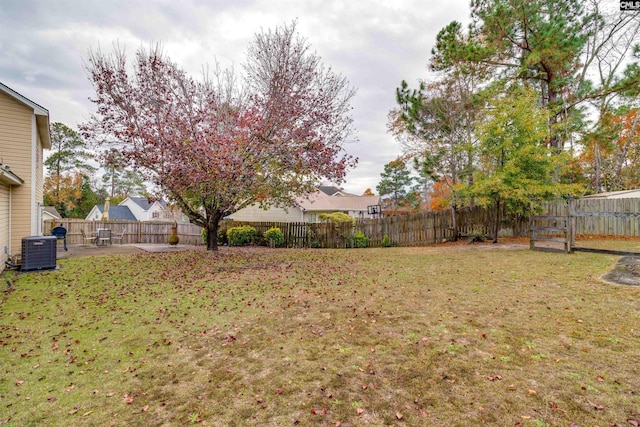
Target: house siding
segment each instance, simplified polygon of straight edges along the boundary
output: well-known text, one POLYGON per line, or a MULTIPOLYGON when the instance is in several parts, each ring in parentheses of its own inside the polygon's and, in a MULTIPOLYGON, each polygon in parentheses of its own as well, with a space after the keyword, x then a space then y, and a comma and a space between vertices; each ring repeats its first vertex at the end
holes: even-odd
MULTIPOLYGON (((10 235, 9 249, 12 254, 20 251, 22 238, 32 234, 33 216, 32 204, 36 199, 34 191, 36 183, 32 181, 34 150, 36 149, 34 131, 36 129, 34 111, 5 94, 0 92, 0 155, 3 164, 9 165, 12 172, 24 181, 23 185, 11 187, 11 223, 12 231, 10 235)), ((4 247, 0 248, 4 253, 4 247)))
POLYGON ((299 208, 295 207, 288 208, 288 212, 283 208, 273 207, 268 210, 263 210, 257 205, 251 205, 240 210, 227 217, 236 221, 261 222, 299 222, 303 221, 303 216, 301 211, 299 208))
POLYGON ((9 246, 9 186, 0 183, 0 271, 3 270, 7 256, 4 248, 9 246))
POLYGON ((33 116, 33 129, 34 133, 37 137, 35 143, 34 164, 35 172, 33 176, 35 177, 35 187, 33 190, 35 200, 32 206, 32 213, 35 217, 32 220, 32 234, 37 235, 42 235, 42 213, 44 190, 44 185, 43 148, 41 139, 37 131, 37 125, 35 120, 35 116, 33 116))

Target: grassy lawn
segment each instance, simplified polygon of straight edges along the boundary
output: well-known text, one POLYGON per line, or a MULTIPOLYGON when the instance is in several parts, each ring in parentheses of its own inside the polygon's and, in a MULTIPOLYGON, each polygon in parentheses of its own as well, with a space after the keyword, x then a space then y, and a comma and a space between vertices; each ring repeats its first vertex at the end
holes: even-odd
POLYGON ((468 245, 443 248, 401 248, 350 250, 285 250, 224 248, 219 253, 193 252, 71 259, 59 262, 60 271, 15 275, 6 272, 14 290, 2 294, 0 309, 0 422, 14 426, 247 425, 270 426, 315 425, 338 426, 475 426, 484 424, 503 426, 631 426, 640 421, 640 288, 605 285, 597 279, 619 259, 613 256, 584 253, 566 255, 468 245))

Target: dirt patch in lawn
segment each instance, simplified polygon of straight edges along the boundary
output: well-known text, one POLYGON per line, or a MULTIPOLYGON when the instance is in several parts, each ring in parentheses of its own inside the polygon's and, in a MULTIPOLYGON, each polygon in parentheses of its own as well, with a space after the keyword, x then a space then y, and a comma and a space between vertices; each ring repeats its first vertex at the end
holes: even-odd
POLYGON ((623 285, 640 286, 640 257, 630 256, 623 256, 616 264, 612 270, 604 274, 601 278, 605 282, 614 284, 623 285))

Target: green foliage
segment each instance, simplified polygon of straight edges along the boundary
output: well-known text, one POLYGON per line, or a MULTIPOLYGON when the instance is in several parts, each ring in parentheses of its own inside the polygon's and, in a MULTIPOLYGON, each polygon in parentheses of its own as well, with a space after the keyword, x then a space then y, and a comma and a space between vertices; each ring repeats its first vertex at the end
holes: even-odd
POLYGON ((343 212, 335 212, 331 213, 323 213, 318 216, 320 220, 333 223, 333 224, 338 225, 346 223, 350 223, 355 226, 356 219, 347 214, 343 212))
POLYGON ((253 226, 243 225, 245 226, 232 227, 227 230, 227 237, 229 246, 247 246, 255 243, 257 239, 258 235, 257 231, 253 226))
MULTIPOLYGON (((221 228, 219 228, 217 232, 217 243, 218 245, 222 245, 226 243, 227 241, 226 235, 225 231, 221 228)), ((207 238, 208 232, 206 228, 201 229, 201 237, 203 244, 207 245, 207 238)))
POLYGON ((385 234, 383 237, 382 242, 382 246, 385 247, 391 247, 392 245, 392 244, 388 235, 389 234, 385 234))
POLYGON ((563 184, 554 179, 561 167, 564 157, 546 146, 549 136, 546 111, 538 107, 535 90, 522 88, 509 88, 508 95, 494 92, 490 106, 476 130, 480 142, 481 170, 475 177, 470 196, 477 198, 478 203, 487 205, 503 201, 508 212, 524 214, 532 202, 547 200, 581 191, 576 185, 563 184))
POLYGON ((51 127, 51 154, 44 160, 44 164, 49 172, 49 176, 56 175, 61 175, 66 172, 72 172, 79 171, 85 173, 95 172, 95 168, 89 164, 89 160, 93 158, 93 155, 87 151, 87 146, 85 142, 78 133, 64 124, 59 122, 54 122, 51 127))
POLYGON ((370 239, 362 231, 358 230, 347 238, 347 247, 358 248, 364 248, 368 247, 370 239))
POLYGON ((264 232, 263 236, 267 242, 269 242, 270 246, 279 247, 283 246, 285 242, 284 235, 280 228, 276 227, 272 227, 264 232))
POLYGON ((410 172, 404 161, 399 158, 390 162, 384 166, 384 170, 381 174, 381 180, 376 188, 381 197, 388 196, 392 201, 394 208, 406 203, 410 188, 413 182, 410 172))

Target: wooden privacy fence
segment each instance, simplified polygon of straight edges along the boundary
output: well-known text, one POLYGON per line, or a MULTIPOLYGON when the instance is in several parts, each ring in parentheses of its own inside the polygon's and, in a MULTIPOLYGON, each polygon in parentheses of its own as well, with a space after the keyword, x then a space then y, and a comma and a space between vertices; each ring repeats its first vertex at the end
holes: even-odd
MULTIPOLYGON (((110 220, 105 222, 99 221, 89 221, 81 219, 63 219, 55 221, 55 225, 49 220, 44 222, 43 234, 50 234, 51 229, 56 226, 64 226, 67 230, 67 244, 83 244, 82 232, 88 235, 95 232, 100 228, 110 228, 112 236, 118 236, 122 235, 122 244, 138 243, 142 244, 149 243, 167 243, 174 222, 160 221, 150 221, 146 222, 117 220, 110 220)), ((202 244, 201 232, 202 228, 194 224, 184 223, 178 223, 177 226, 178 235, 182 244, 202 244)))
MULTIPOLYGON (((362 231, 369 239, 369 247, 381 247, 385 234, 393 246, 417 246, 438 243, 454 238, 453 218, 450 210, 414 213, 410 214, 358 221, 355 226, 347 225, 336 226, 328 223, 299 223, 225 221, 220 225, 223 232, 231 227, 245 225, 253 226, 261 236, 270 227, 279 227, 283 233, 286 247, 307 247, 340 248, 350 247, 348 237, 357 231, 362 231)), ((470 235, 474 234, 488 236, 492 235, 494 211, 478 207, 460 209, 456 215, 458 232, 463 235, 470 235)), ((528 218, 520 217, 504 217, 500 228, 516 234, 528 231, 528 218)))
MULTIPOLYGON (((442 211, 421 212, 398 216, 393 216, 377 219, 361 220, 354 225, 336 225, 328 223, 317 223, 251 222, 221 221, 220 231, 224 233, 231 227, 243 225, 252 225, 261 237, 268 228, 279 227, 285 236, 285 247, 296 247, 343 248, 349 247, 350 237, 357 231, 363 232, 369 239, 369 246, 375 247, 382 246, 385 234, 393 246, 417 246, 438 243, 454 238, 453 218, 450 210, 442 211)), ((160 221, 139 222, 135 221, 110 220, 106 222, 77 219, 62 219, 55 222, 45 220, 43 233, 48 235, 54 226, 59 225, 67 229, 67 244, 83 244, 82 230, 87 236, 100 228, 110 228, 112 236, 122 236, 122 244, 147 243, 167 243, 174 222, 160 221)), ((494 212, 479 207, 458 209, 456 216, 458 231, 461 235, 481 235, 488 236, 492 234, 494 212)), ((193 224, 178 223, 178 234, 181 244, 203 244, 201 236, 202 228, 193 224)), ((517 233, 526 229, 526 218, 503 217, 502 229, 517 233)))
POLYGON ((570 216, 575 219, 575 235, 602 235, 625 236, 640 236, 639 220, 640 216, 640 198, 614 199, 591 199, 590 198, 573 200, 569 202, 548 203, 543 206, 543 215, 558 216, 570 216))
POLYGON ((540 249, 534 245, 536 241, 546 241, 559 242, 564 244, 566 252, 583 251, 622 254, 629 254, 629 252, 580 247, 576 242, 582 235, 636 236, 640 236, 639 220, 640 216, 640 199, 593 199, 587 198, 557 203, 549 203, 544 205, 545 215, 536 216, 531 218, 531 249, 540 249), (564 224, 560 226, 556 225, 540 225, 546 221, 564 224))

